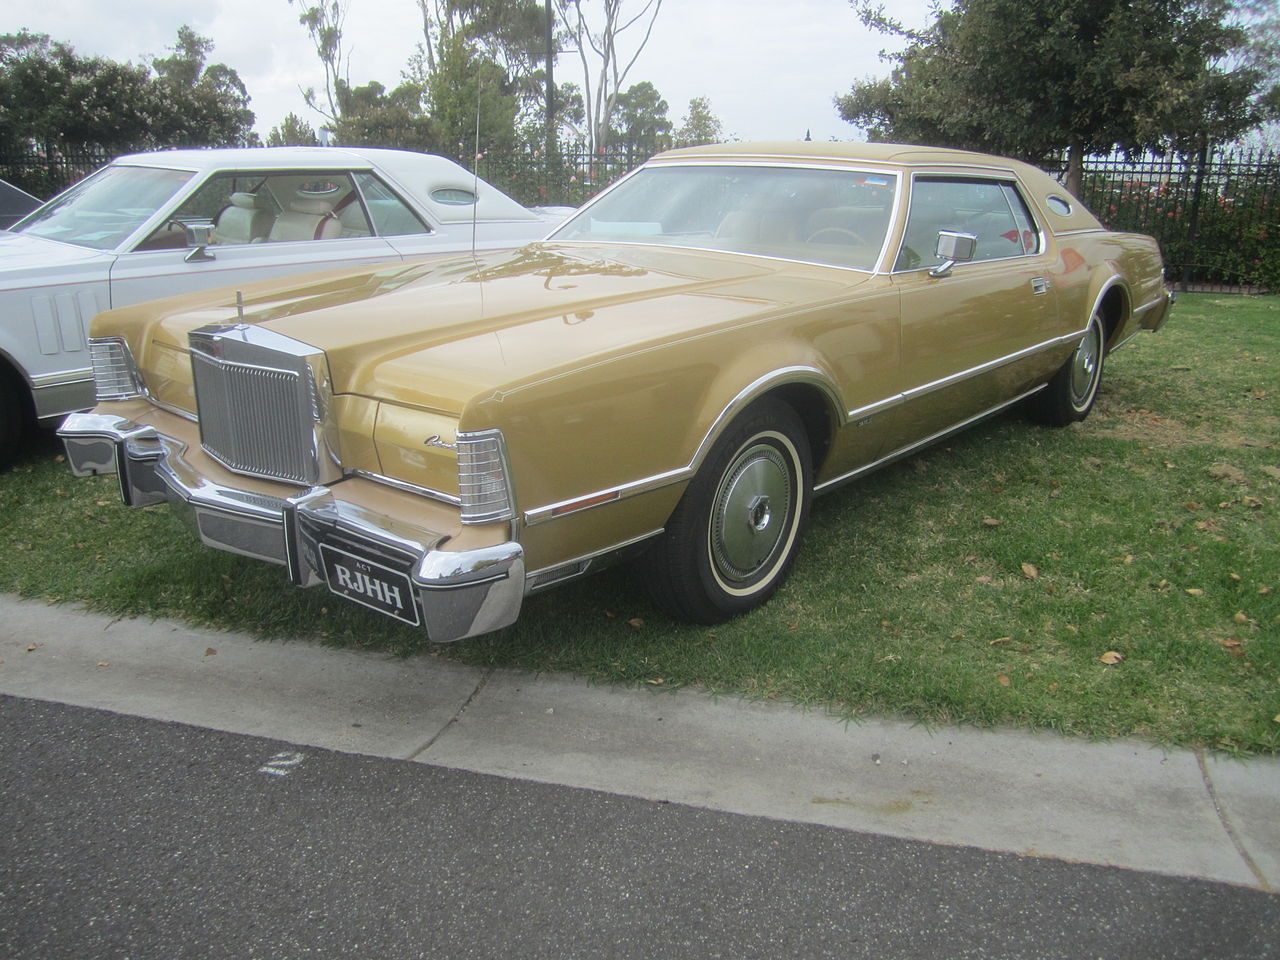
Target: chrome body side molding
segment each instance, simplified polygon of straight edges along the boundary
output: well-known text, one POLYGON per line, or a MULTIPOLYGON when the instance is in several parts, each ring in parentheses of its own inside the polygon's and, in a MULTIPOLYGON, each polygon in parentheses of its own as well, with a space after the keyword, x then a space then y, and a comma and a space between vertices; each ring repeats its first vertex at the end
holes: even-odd
POLYGON ((844 484, 892 463, 998 413, 1043 389, 1048 384, 1043 384, 1003 402, 927 437, 900 448, 875 461, 814 486, 815 494, 826 493, 844 484))

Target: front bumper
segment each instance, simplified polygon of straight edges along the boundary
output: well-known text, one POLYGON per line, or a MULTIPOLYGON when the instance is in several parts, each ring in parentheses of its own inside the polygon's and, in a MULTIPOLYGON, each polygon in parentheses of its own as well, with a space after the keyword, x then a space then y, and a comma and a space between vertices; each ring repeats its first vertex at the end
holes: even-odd
POLYGON ((286 566, 292 583, 305 587, 325 584, 336 594, 411 625, 422 625, 432 641, 449 642, 489 632, 510 625, 518 617, 524 592, 524 555, 520 543, 507 542, 461 550, 441 549, 450 538, 414 522, 375 509, 344 495, 343 483, 309 488, 295 495, 281 497, 235 488, 212 480, 192 466, 184 442, 121 416, 88 413, 71 415, 59 430, 71 470, 78 476, 116 474, 125 505, 138 507, 167 502, 180 510, 207 546, 286 566))

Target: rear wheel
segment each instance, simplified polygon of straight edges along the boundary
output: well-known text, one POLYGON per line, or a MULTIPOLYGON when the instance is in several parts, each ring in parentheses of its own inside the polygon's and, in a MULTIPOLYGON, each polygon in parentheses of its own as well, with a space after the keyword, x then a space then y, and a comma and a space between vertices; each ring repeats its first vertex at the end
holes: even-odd
POLYGON ((1033 397, 1031 410, 1036 419, 1048 425, 1061 427, 1085 419, 1094 405, 1102 376, 1105 354, 1105 329, 1100 311, 1095 312, 1077 348, 1049 382, 1046 388, 1033 397))
POLYGON ((678 618, 709 624, 721 622, 762 604, 775 592, 791 568, 807 518, 811 493, 811 453, 804 425, 789 404, 767 398, 751 406, 719 438, 680 501, 659 541, 640 559, 646 589, 657 604, 678 618))

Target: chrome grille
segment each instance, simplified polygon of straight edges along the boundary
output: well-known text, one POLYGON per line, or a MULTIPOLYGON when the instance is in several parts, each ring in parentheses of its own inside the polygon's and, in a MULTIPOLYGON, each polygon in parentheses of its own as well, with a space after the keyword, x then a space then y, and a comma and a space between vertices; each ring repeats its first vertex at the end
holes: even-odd
POLYGON ((301 483, 317 482, 316 454, 313 448, 315 397, 314 385, 298 371, 214 359, 193 349, 191 356, 202 443, 209 453, 237 472, 301 483))

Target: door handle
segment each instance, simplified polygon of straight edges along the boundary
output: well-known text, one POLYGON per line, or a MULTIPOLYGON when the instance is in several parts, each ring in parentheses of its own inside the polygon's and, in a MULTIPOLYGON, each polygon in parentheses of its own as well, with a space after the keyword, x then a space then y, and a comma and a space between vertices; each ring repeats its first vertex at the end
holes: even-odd
POLYGON ((1041 277, 1036 277, 1031 280, 1032 293, 1037 296, 1046 294, 1050 287, 1050 283, 1048 279, 1041 277))

